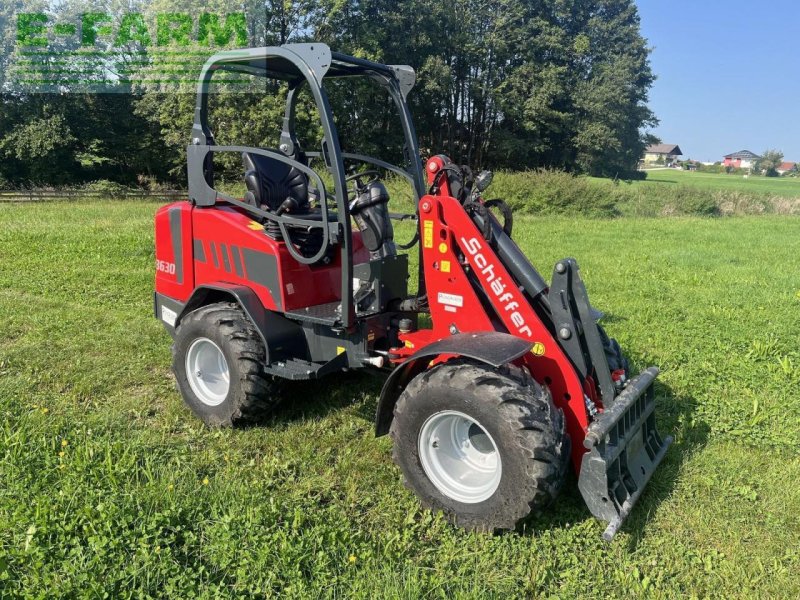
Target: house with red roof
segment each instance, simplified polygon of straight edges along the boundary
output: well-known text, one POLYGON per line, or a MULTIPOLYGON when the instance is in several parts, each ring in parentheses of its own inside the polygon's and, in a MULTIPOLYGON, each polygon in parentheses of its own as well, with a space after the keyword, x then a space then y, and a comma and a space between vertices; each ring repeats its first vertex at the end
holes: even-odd
POLYGON ((781 175, 792 172, 797 172, 798 168, 797 163, 793 162, 783 162, 780 166, 775 169, 781 175))

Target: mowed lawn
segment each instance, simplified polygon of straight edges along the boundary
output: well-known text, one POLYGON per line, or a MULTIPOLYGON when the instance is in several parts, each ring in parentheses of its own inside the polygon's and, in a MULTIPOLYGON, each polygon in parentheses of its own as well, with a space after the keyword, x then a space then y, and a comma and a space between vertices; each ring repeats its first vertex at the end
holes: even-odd
POLYGON ((686 186, 709 190, 737 191, 744 193, 776 196, 788 198, 800 198, 800 177, 773 177, 733 175, 684 171, 679 169, 649 170, 646 181, 634 182, 633 185, 646 187, 655 186, 686 186))
POLYGON ((361 372, 292 387, 279 414, 247 430, 208 431, 184 407, 170 377, 170 338, 152 315, 154 203, 67 203, 0 206, 0 598, 127 597, 219 598, 224 597, 340 598, 629 597, 799 597, 800 586, 800 219, 783 217, 638 219, 601 220, 518 218, 515 237, 547 276, 558 257, 577 256, 594 305, 607 313, 606 326, 629 353, 637 369, 655 363, 663 370, 657 390, 657 415, 662 433, 676 436, 676 442, 619 536, 609 545, 599 538, 605 526, 589 516, 571 475, 556 505, 530 521, 522 531, 498 535, 464 533, 420 508, 391 462, 389 439, 374 439, 372 417, 381 380, 361 372))

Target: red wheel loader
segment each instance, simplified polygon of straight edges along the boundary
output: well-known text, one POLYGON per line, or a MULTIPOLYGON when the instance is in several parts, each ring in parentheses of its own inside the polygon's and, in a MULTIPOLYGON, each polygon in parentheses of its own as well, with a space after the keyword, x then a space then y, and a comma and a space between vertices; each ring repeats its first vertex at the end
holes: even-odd
POLYGON ((406 99, 416 81, 409 66, 386 65, 340 54, 316 42, 214 54, 201 73, 188 157, 189 200, 162 207, 156 215, 156 273, 155 314, 173 337, 173 368, 183 398, 193 412, 209 426, 233 426, 271 411, 295 381, 314 379, 347 369, 378 369, 387 375, 377 406, 375 434, 392 436, 394 460, 403 472, 405 483, 427 508, 440 511, 460 527, 484 530, 512 529, 527 516, 553 502, 570 465, 578 475, 579 488, 592 515, 609 523, 603 537, 610 541, 625 520, 672 441, 659 435, 655 425, 653 383, 658 371, 654 366, 631 378, 618 344, 606 336, 588 299, 577 264, 572 258, 557 262, 549 286, 512 239, 512 213, 504 203, 482 198, 492 178, 488 171, 475 176, 443 156, 430 157, 424 168, 406 99), (213 76, 224 72, 283 81, 287 106, 277 149, 216 145, 208 106, 213 76), (325 84, 335 78, 362 78, 383 88, 398 112, 404 141, 404 165, 342 151, 325 84), (318 152, 301 147, 296 131, 297 94, 304 89, 314 98, 323 136, 318 152), (415 193, 417 214, 399 216, 388 211, 389 194, 382 179, 389 176, 406 180, 415 193), (242 195, 219 190, 214 160, 226 152, 241 160, 242 195), (407 246, 395 243, 392 219, 416 219, 416 236, 407 246), (416 293, 409 292, 409 258, 419 261, 416 293))

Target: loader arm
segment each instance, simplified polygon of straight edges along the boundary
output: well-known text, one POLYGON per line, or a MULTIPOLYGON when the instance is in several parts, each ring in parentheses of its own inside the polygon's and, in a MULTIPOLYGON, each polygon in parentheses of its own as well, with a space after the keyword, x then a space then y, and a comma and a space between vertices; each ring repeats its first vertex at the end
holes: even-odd
MULTIPOLYGON (((592 514, 610 523, 604 537, 610 540, 624 521, 672 442, 671 438, 662 439, 655 428, 653 382, 659 370, 652 368, 629 381, 619 374, 613 379, 601 333, 575 259, 565 259, 557 263, 550 288, 523 252, 486 211, 468 210, 463 199, 452 198, 445 180, 420 201, 420 230, 423 264, 435 338, 488 329, 517 336, 532 344, 532 350, 519 359, 541 385, 549 387, 555 405, 565 413, 567 432, 571 439, 572 464, 579 477, 579 488, 592 514)), ((445 165, 437 156, 426 165, 429 178, 434 182, 436 169, 445 165)))
MULTIPOLYGON (((572 439, 581 442, 589 425, 584 386, 569 359, 543 320, 539 317, 526 291, 520 288, 516 280, 458 200, 452 197, 427 195, 420 201, 420 222, 423 258, 434 335, 437 339, 460 333, 495 331, 512 334, 531 343, 533 350, 522 359, 535 379, 541 384, 549 387, 555 403, 567 415, 567 430, 572 439)), ((573 445, 572 460, 575 471, 579 472, 584 451, 579 442, 573 445)))

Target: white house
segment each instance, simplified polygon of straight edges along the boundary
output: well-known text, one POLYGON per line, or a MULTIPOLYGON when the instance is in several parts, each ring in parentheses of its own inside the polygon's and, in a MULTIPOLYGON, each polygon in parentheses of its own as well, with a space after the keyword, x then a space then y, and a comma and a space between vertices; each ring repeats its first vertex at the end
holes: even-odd
POLYGON ((682 154, 680 147, 674 144, 656 144, 646 148, 643 160, 646 166, 659 165, 672 166, 682 154))

